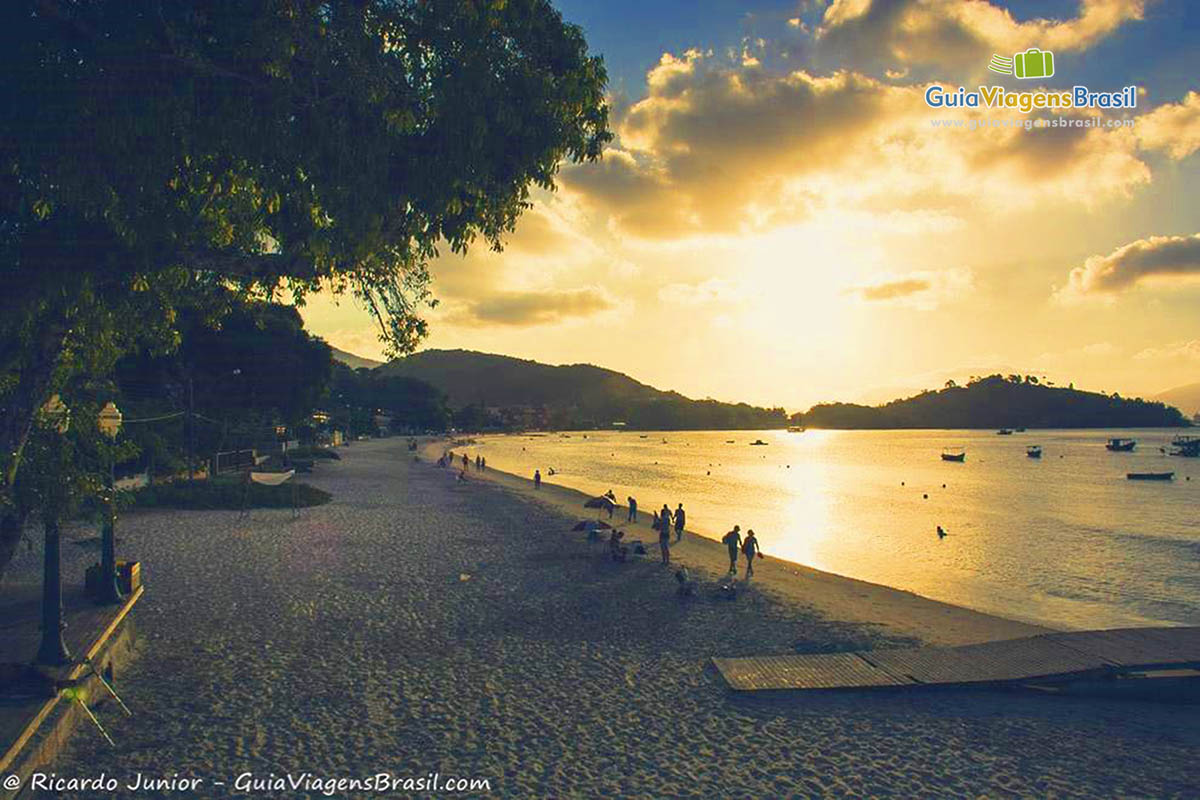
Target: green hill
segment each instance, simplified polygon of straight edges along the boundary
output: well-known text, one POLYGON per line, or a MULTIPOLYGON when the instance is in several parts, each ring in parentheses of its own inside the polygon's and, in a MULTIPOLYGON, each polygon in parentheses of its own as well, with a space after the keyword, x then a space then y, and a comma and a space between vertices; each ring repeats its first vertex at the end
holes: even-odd
POLYGON ((522 408, 545 409, 547 426, 555 428, 607 427, 616 421, 625 422, 627 427, 646 430, 695 429, 759 429, 784 427, 788 421, 782 408, 769 409, 707 400, 693 400, 674 392, 659 391, 618 372, 586 364, 553 366, 527 360, 463 350, 427 350, 390 362, 378 370, 383 373, 415 378, 434 385, 448 396, 450 405, 459 409, 470 406, 504 409, 522 408))
POLYGON ((841 403, 816 405, 803 416, 807 427, 850 429, 928 428, 979 428, 1026 427, 1032 428, 1179 427, 1189 424, 1178 409, 1156 402, 1040 385, 1035 378, 993 375, 962 386, 950 384, 942 390, 925 392, 916 396, 873 407, 841 403))
POLYGON ((380 366, 384 363, 379 361, 359 356, 337 348, 331 347, 333 359, 348 366, 352 369, 364 368, 373 369, 380 366))
POLYGON ((1178 408, 1186 414, 1200 414, 1200 383, 1195 383, 1184 386, 1178 387, 1154 396, 1153 399, 1178 408))

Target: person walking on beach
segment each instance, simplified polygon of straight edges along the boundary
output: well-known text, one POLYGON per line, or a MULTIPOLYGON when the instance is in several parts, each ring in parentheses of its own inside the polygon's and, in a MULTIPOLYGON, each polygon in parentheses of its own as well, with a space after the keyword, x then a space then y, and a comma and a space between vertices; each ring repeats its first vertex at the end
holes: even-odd
POLYGON ((635 498, 631 496, 627 497, 628 507, 628 517, 627 522, 637 523, 637 502, 635 498))
POLYGON ((736 576, 738 554, 741 545, 740 526, 736 525, 725 535, 722 540, 726 545, 728 550, 730 565, 729 573, 736 576))
POLYGON ((753 563, 756 556, 760 558, 762 557, 754 531, 750 528, 742 544, 742 550, 747 562, 745 578, 749 579, 753 574, 753 563))
POLYGON ((464 473, 469 467, 469 461, 468 456, 465 452, 462 457, 462 461, 464 473))
POLYGON ((659 529, 659 539, 663 566, 669 566, 670 562, 670 553, 669 549, 670 541, 670 526, 671 512, 668 506, 664 503, 659 515, 660 524, 659 529))
POLYGON ((535 490, 541 489, 540 488, 542 481, 540 470, 535 469, 534 478, 534 486, 535 490))
POLYGON ((682 538, 685 522, 685 512, 681 502, 674 513, 674 520, 676 536, 676 542, 679 542, 682 538))
POLYGON ((485 471, 486 469, 486 458, 481 457, 481 466, 480 464, 481 471, 485 471))

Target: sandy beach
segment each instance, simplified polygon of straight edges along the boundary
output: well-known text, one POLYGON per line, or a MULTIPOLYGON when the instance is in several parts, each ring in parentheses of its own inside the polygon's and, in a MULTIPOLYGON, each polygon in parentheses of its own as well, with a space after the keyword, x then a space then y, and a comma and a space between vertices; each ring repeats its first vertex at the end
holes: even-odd
MULTIPOLYGON (((321 463, 310 482, 335 494, 332 504, 300 512, 157 512, 125 515, 120 522, 121 552, 143 561, 148 594, 135 615, 143 651, 121 682, 135 717, 100 709, 117 747, 82 729, 53 769, 59 776, 194 776, 206 782, 191 794, 118 791, 117 796, 322 797, 320 790, 235 791, 238 774, 349 777, 380 773, 488 778, 492 790, 464 796, 545 797, 1196 797, 1200 789, 1194 766, 1200 747, 1200 718, 1167 705, 973 691, 821 694, 761 699, 728 692, 709 663, 712 657, 982 641, 1030 634, 1038 628, 767 558, 735 603, 716 599, 706 582, 692 601, 681 602, 654 546, 647 560, 615 565, 569 526, 586 515, 576 492, 547 485, 535 496, 526 480, 493 472, 461 482, 427 462, 414 464, 401 439, 344 447, 342 462, 321 463)), ((689 535, 672 553, 708 583, 728 565, 721 544, 689 535)), ((65 580, 78 580, 92 553, 66 544, 65 580)), ((36 577, 40 555, 36 548, 13 566, 18 580, 36 577)), ((652 543, 657 536, 643 525, 631 536, 652 543)), ((89 791, 38 796, 93 797, 89 791)))

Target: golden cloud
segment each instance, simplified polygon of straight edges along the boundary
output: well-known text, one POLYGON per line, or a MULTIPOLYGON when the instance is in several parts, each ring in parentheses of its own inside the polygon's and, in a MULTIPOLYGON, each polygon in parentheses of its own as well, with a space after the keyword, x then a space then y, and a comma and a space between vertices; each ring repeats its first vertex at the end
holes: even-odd
POLYGON ((1169 360, 1200 361, 1200 340, 1187 340, 1174 342, 1161 347, 1153 347, 1144 349, 1134 356, 1135 360, 1152 360, 1156 361, 1169 360))
POLYGON ((1063 20, 1041 18, 1018 22, 1007 9, 982 0, 836 0, 827 8, 816 36, 824 51, 851 55, 855 64, 928 64, 975 73, 982 70, 990 53, 1011 54, 1034 46, 1055 51, 1077 51, 1089 48, 1127 22, 1143 19, 1145 0, 1082 0, 1077 17, 1063 20))
MULTIPOLYGON (((611 228, 639 238, 664 238, 753 232, 798 222, 828 208, 959 215, 974 207, 993 212, 1030 207, 1048 198, 1087 205, 1126 195, 1150 180, 1150 168, 1138 158, 1139 140, 1131 130, 1081 127, 970 129, 933 127, 931 119, 939 114, 924 103, 924 85, 885 83, 858 73, 842 71, 820 76, 802 70, 780 75, 692 50, 678 58, 667 55, 648 75, 648 95, 624 111, 616 125, 622 147, 609 151, 602 163, 570 167, 561 174, 564 193, 606 217, 611 228)), ((953 110, 940 115, 978 121, 993 112, 953 110)))
POLYGON ((597 287, 581 287, 583 288, 496 292, 462 303, 448 315, 449 321, 459 324, 481 323, 523 327, 562 322, 569 319, 587 317, 613 309, 617 304, 604 289, 597 287))
POLYGON ((1137 123, 1137 135, 1142 148, 1165 151, 1174 159, 1179 160, 1200 149, 1200 93, 1191 90, 1180 103, 1163 105, 1139 117, 1137 123))
POLYGON ((946 270, 942 271, 923 271, 897 276, 886 277, 873 282, 853 287, 847 292, 866 302, 901 305, 922 310, 931 310, 970 291, 973 281, 971 273, 965 270, 946 270))

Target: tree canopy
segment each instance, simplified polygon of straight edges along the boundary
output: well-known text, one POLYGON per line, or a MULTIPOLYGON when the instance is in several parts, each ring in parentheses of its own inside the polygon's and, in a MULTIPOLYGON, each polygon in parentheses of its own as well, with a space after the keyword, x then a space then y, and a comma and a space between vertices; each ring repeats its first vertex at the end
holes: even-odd
MULTIPOLYGON (((175 346, 177 307, 222 287, 261 297, 285 290, 299 301, 318 288, 354 293, 373 314, 392 353, 409 352, 426 332, 420 309, 430 301, 428 262, 440 245, 461 252, 478 237, 497 248, 527 204, 531 187, 551 188, 560 162, 597 158, 608 138, 604 64, 589 54, 582 34, 544 0, 275 0, 269 3, 90 0, 11 0, 0 9, 0 257, 0 503, 8 496, 37 407, 72 373, 104 370, 133 345, 175 346)), ((13 532, 10 519, 0 526, 0 565, 13 532)))

